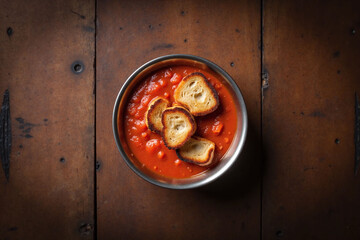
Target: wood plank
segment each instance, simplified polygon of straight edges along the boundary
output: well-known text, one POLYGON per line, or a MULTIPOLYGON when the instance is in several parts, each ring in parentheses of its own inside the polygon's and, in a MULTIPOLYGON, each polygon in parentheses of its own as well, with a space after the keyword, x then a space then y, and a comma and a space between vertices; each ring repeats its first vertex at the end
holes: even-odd
POLYGON ((352 1, 282 1, 271 0, 265 1, 264 12, 264 70, 268 72, 268 80, 269 86, 264 92, 263 119, 263 139, 266 156, 264 170, 265 174, 263 182, 263 239, 360 239, 360 175, 354 177, 354 98, 355 92, 360 92, 360 70, 358 66, 360 55, 360 20, 358 11, 360 2, 352 1))
POLYGON ((98 239, 241 239, 258 239, 260 235, 260 203, 259 156, 252 154, 258 152, 260 135, 260 52, 258 45, 260 38, 260 1, 127 1, 99 1, 98 7, 97 55, 96 122, 97 133, 96 146, 97 160, 102 165, 97 174, 98 239), (113 137, 111 126, 111 115, 114 102, 120 88, 128 76, 139 66, 155 57, 175 53, 181 53, 197 55, 214 61, 230 73, 242 90, 248 107, 250 126, 249 143, 240 168, 234 171, 237 176, 233 182, 226 181, 222 184, 215 185, 200 189, 180 191, 164 189, 150 184, 139 178, 128 168, 117 150, 113 137))
POLYGON ((92 239, 93 235, 90 224, 94 224, 94 88, 94 23, 95 5, 94 1, 45 1, 37 0, 35 1, 0 1, 0 30, 0 90, 1 100, 5 89, 9 89, 11 110, 13 145, 11 155, 9 183, 5 180, 4 171, 0 170, 0 239, 84 239, 92 239), (81 61, 85 67, 81 74, 74 74, 70 68, 74 61, 81 61))

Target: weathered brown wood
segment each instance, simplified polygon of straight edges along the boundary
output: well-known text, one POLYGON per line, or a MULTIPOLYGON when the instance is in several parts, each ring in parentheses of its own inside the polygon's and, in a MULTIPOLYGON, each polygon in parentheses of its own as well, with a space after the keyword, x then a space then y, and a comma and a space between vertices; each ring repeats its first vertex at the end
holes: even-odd
POLYGON ((264 169, 265 174, 263 184, 263 239, 360 239, 360 176, 354 177, 354 129, 355 109, 354 100, 355 92, 360 93, 360 70, 359 66, 360 50, 360 28, 359 1, 266 1, 264 7, 264 70, 268 72, 270 86, 264 91, 263 124, 264 147, 266 154, 264 169))
POLYGON ((96 146, 97 160, 102 164, 97 174, 98 239, 260 239, 260 204, 259 157, 251 153, 259 152, 260 126, 260 52, 258 45, 260 38, 260 1, 228 1, 222 2, 207 1, 98 1, 97 55, 96 122, 96 146), (111 126, 111 117, 113 105, 118 91, 128 76, 138 67, 152 58, 172 53, 183 53, 201 56, 217 63, 232 75, 242 90, 248 107, 250 126, 248 147, 240 169, 235 170, 236 177, 231 182, 227 181, 223 184, 217 183, 207 188, 182 191, 169 190, 154 186, 135 175, 122 160, 114 141, 111 126))
POLYGON ((1 96, 7 88, 10 92, 13 146, 12 146, 9 183, 6 179, 2 170, 0 172, 0 239, 84 239, 93 239, 93 232, 87 228, 85 224, 94 224, 94 90, 94 25, 95 5, 94 1, 0 1, 0 90, 1 96), (84 71, 80 74, 74 74, 71 69, 71 64, 78 59, 84 64, 84 71))

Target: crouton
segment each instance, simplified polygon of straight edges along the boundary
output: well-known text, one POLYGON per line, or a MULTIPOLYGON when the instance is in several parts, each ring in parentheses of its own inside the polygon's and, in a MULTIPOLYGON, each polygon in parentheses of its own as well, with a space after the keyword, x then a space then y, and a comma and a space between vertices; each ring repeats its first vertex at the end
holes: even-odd
POLYGON ((203 116, 214 111, 218 108, 219 104, 219 98, 217 93, 213 87, 202 73, 196 72, 186 76, 179 84, 174 93, 174 97, 175 101, 183 105, 189 109, 190 113, 196 116, 203 116))
POLYGON ((211 141, 204 138, 194 136, 188 140, 182 147, 176 150, 176 153, 180 160, 192 163, 201 166, 206 166, 210 165, 213 161, 214 154, 215 150, 215 144, 211 141))
POLYGON ((168 100, 164 98, 160 97, 155 97, 149 104, 149 106, 145 116, 146 124, 148 128, 152 131, 156 133, 161 134, 162 129, 163 127, 161 119, 162 114, 165 109, 170 106, 170 104, 168 100))
POLYGON ((175 149, 179 148, 184 145, 187 140, 195 133, 197 127, 194 119, 192 115, 184 107, 174 106, 175 107, 170 107, 164 110, 162 116, 162 122, 163 128, 161 134, 165 145, 170 149, 175 149))

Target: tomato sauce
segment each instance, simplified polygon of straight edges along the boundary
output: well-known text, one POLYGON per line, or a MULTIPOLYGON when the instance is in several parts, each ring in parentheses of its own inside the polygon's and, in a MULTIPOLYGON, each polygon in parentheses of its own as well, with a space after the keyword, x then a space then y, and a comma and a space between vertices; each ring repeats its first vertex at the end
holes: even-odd
POLYGON ((228 149, 234 137, 237 127, 237 118, 236 109, 231 95, 222 82, 209 72, 194 67, 186 66, 175 66, 161 69, 153 73, 137 85, 131 94, 127 103, 124 116, 124 126, 119 126, 119 128, 123 128, 126 135, 127 144, 137 160, 140 162, 142 167, 163 176, 170 178, 188 178, 203 173, 217 164, 221 159, 228 149), (206 138, 214 142, 216 146, 214 157, 214 162, 211 166, 203 167, 179 160, 176 154, 175 150, 169 150, 164 144, 160 135, 150 131, 147 127, 144 118, 150 101, 157 96, 162 96, 168 99, 172 105, 174 102, 173 93, 182 78, 194 72, 200 72, 206 76, 217 92, 219 96, 220 104, 217 110, 203 117, 195 117, 197 124, 197 130, 195 135, 206 138))

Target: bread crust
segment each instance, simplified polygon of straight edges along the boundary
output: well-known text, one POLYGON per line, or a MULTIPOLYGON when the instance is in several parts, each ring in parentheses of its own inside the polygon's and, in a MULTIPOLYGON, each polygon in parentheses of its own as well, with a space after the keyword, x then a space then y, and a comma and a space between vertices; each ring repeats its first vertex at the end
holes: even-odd
MULTIPOLYGON (((162 97, 155 97, 154 100, 153 98, 149 104, 148 109, 145 116, 146 124, 149 129, 154 132, 158 134, 161 134, 161 130, 163 129, 158 129, 152 119, 152 115, 153 111, 157 108, 159 104, 166 103, 166 107, 169 107, 170 105, 169 101, 166 99, 162 97)), ((160 120, 161 122, 161 119, 160 120)))
POLYGON ((164 127, 163 128, 161 132, 161 134, 163 141, 165 145, 168 149, 177 149, 183 146, 191 137, 195 132, 197 128, 196 122, 194 118, 186 108, 179 106, 174 106, 168 108, 164 110, 162 117, 162 123, 164 127), (190 129, 187 134, 185 138, 181 141, 180 141, 175 144, 171 144, 168 139, 169 137, 167 132, 168 128, 166 121, 166 116, 167 114, 171 114, 174 113, 182 113, 188 123, 190 123, 190 129))
POLYGON ((183 161, 195 164, 201 166, 208 166, 212 164, 213 162, 214 155, 215 151, 215 144, 211 141, 207 139, 195 136, 194 136, 191 138, 197 141, 205 141, 210 144, 209 148, 207 149, 205 157, 203 157, 207 160, 203 161, 201 160, 196 158, 196 156, 191 157, 187 157, 182 154, 182 148, 176 150, 176 153, 179 159, 183 161))
POLYGON ((181 89, 186 82, 187 81, 191 78, 195 76, 199 76, 202 78, 206 85, 209 89, 212 96, 215 100, 216 104, 211 108, 204 111, 197 111, 199 112, 190 111, 192 115, 197 116, 203 116, 208 114, 216 110, 220 104, 219 98, 218 94, 215 89, 203 74, 199 72, 196 72, 192 73, 183 78, 176 89, 175 88, 174 97, 176 102, 184 106, 189 109, 189 107, 186 103, 182 102, 179 101, 179 97, 180 91, 177 89, 181 89))

